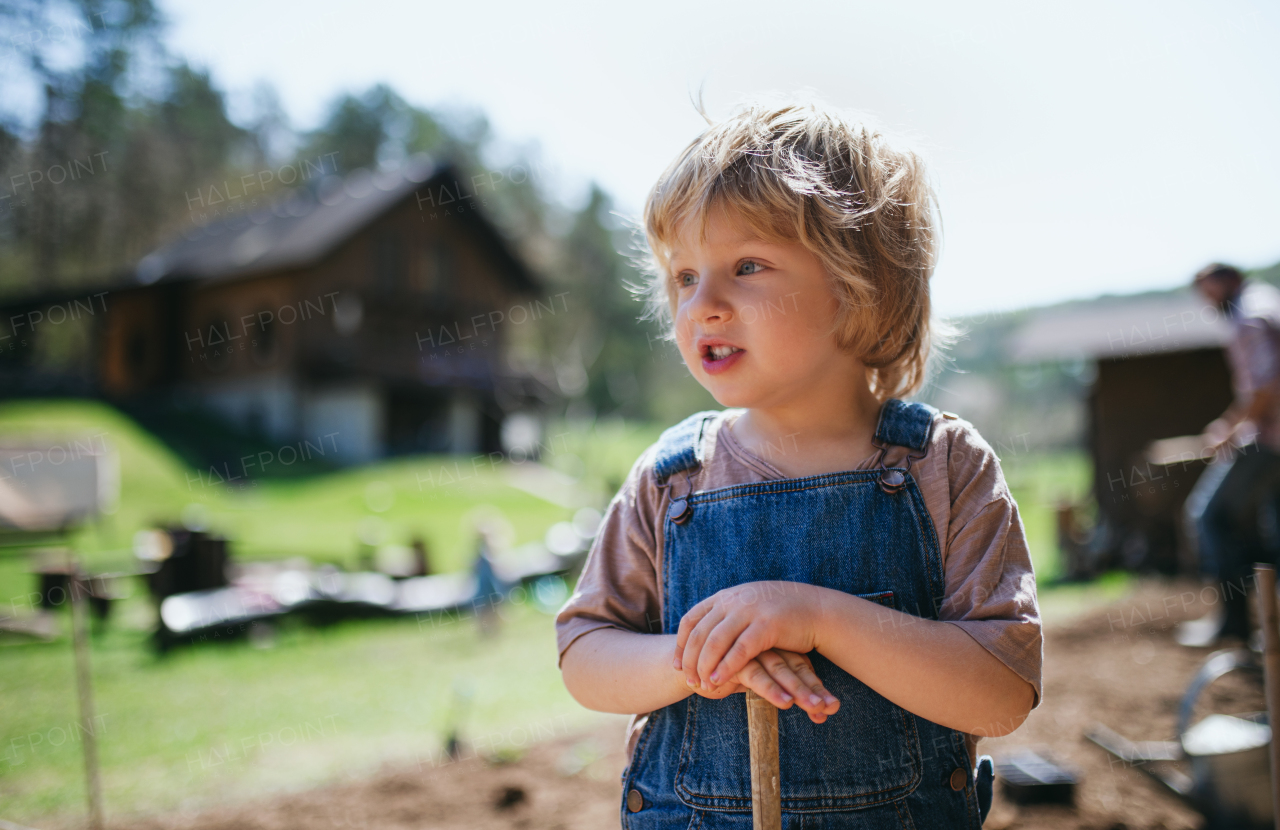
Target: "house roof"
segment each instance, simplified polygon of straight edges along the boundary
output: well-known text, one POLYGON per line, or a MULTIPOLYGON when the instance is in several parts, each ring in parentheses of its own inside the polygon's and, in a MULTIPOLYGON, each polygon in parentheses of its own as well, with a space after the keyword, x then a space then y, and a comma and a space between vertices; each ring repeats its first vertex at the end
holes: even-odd
MULTIPOLYGON (((391 208, 420 190, 444 188, 451 199, 464 199, 466 177, 451 164, 437 164, 422 154, 411 158, 397 169, 372 173, 361 168, 344 177, 328 176, 311 186, 273 194, 269 204, 204 225, 194 226, 142 258, 135 267, 97 287, 114 291, 163 283, 236 279, 316 264, 391 208)), ((496 228, 476 210, 455 211, 453 218, 475 234, 518 290, 537 290, 538 281, 496 228)), ((90 289, 80 288, 5 298, 4 307, 35 304, 61 299, 63 294, 80 296, 90 289)))
POLYGON ((1230 337, 1230 328, 1221 312, 1188 289, 1154 293, 1123 297, 1107 297, 1034 310, 1011 333, 1007 342, 1007 353, 1018 364, 1071 360, 1119 358, 1223 346, 1230 337))
MULTIPOLYGON (((308 266, 319 261, 360 230, 419 189, 444 187, 459 199, 465 178, 453 165, 438 165, 422 155, 411 158, 399 168, 372 173, 361 168, 342 178, 333 175, 320 180, 315 188, 301 187, 275 197, 267 206, 203 226, 195 227, 140 260, 135 271, 136 282, 144 285, 163 281, 224 279, 308 266)), ((456 212, 457 220, 471 225, 519 288, 536 288, 537 281, 494 227, 473 210, 456 212)))

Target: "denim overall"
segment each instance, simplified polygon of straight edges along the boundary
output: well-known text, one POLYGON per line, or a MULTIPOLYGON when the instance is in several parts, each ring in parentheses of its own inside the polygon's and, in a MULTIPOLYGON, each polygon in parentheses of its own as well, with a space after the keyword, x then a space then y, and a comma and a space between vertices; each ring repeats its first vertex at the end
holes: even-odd
MULTIPOLYGON (((752 581, 784 580, 841 590, 919 618, 935 619, 945 588, 937 535, 909 465, 926 452, 935 410, 922 404, 890 400, 883 406, 875 436, 877 446, 898 445, 911 451, 905 468, 884 468, 880 468, 755 483, 690 494, 690 470, 700 464, 705 431, 719 413, 698 413, 664 433, 658 443, 654 468, 659 482, 670 487, 672 502, 664 521, 663 633, 675 633, 684 614, 696 603, 722 589, 752 581)), ((963 733, 935 724, 895 705, 815 651, 809 655, 822 682, 840 701, 840 711, 818 726, 797 706, 779 712, 780 778, 783 829, 789 830, 849 828, 979 828, 990 801, 990 761, 976 783, 963 733)), ((623 779, 622 827, 626 830, 695 828, 749 830, 752 821, 747 720, 744 694, 713 701, 695 695, 650 714, 623 779)))

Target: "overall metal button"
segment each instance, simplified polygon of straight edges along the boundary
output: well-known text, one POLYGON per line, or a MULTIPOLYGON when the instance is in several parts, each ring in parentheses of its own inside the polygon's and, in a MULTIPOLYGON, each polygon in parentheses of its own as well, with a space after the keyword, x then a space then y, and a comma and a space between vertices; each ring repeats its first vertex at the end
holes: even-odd
POLYGON ((693 509, 687 500, 682 498, 672 501, 669 506, 667 513, 668 517, 677 524, 681 524, 687 521, 693 509))
POLYGON ((639 790, 632 788, 627 794, 626 802, 628 810, 633 813, 639 812, 644 806, 644 799, 642 794, 639 790))
POLYGON ((956 768, 951 774, 949 778, 949 783, 951 788, 956 791, 962 791, 968 782, 968 777, 966 771, 962 768, 956 768))
POLYGON ((881 473, 880 480, 881 489, 890 494, 900 491, 904 486, 906 482, 906 475, 902 470, 896 469, 886 469, 881 473))

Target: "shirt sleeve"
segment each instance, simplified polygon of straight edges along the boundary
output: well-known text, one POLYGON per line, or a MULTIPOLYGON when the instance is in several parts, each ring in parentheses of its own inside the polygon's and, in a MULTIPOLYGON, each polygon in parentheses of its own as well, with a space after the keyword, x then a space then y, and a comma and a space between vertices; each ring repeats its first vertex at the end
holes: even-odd
POLYGON ((657 542, 655 528, 659 492, 652 468, 652 450, 639 459, 607 510, 574 592, 557 615, 555 624, 560 662, 571 645, 586 634, 605 627, 643 633, 662 633, 661 612, 656 560, 657 542))
POLYGON ((1037 602, 1035 578, 1021 517, 1004 479, 994 450, 966 423, 954 435, 948 459, 952 506, 947 534, 944 573, 947 591, 938 618, 956 625, 1034 688, 1036 706, 1040 703, 1043 653, 1042 626, 1037 602))
POLYGON ((1266 321, 1254 318, 1242 321, 1237 329, 1243 356, 1243 369, 1245 383, 1240 385, 1250 392, 1273 384, 1280 369, 1280 362, 1277 358, 1275 338, 1266 321))

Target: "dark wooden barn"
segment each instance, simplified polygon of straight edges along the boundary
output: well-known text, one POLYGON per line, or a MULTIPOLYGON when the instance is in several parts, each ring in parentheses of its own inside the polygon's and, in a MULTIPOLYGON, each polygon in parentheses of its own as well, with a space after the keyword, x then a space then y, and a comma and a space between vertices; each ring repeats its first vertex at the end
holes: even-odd
POLYGON ((99 287, 6 301, 0 333, 0 382, 8 395, 63 393, 97 395, 148 412, 179 404, 213 414, 239 429, 278 442, 304 441, 329 448, 342 463, 357 463, 397 452, 487 452, 499 449, 502 423, 512 412, 535 412, 548 387, 508 362, 508 344, 528 323, 566 310, 565 297, 548 294, 485 215, 485 200, 456 169, 417 158, 394 172, 318 177, 308 187, 237 202, 235 180, 199 196, 190 230, 99 287))
POLYGON ((1036 311, 1011 337, 1013 359, 1023 364, 1059 361, 1091 361, 1095 372, 1086 403, 1086 446, 1093 465, 1092 494, 1098 512, 1095 526, 1085 537, 1072 539, 1065 513, 1061 527, 1070 570, 1081 576, 1114 567, 1170 573, 1194 570, 1196 555, 1185 528, 1182 506, 1207 463, 1187 455, 1172 463, 1157 463, 1147 452, 1155 440, 1198 434, 1230 405, 1232 395, 1224 348, 1230 330, 1218 311, 1188 291, 1110 299, 1036 311))

